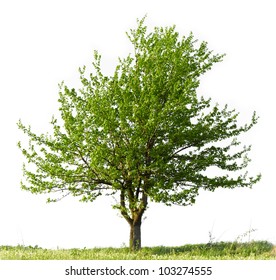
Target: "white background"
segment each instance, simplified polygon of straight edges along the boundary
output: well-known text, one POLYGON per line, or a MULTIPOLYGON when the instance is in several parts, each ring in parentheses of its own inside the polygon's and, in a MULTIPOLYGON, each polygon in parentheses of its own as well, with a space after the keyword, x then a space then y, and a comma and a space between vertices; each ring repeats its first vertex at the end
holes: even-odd
POLYGON ((148 15, 146 23, 150 28, 154 26, 168 26, 174 24, 181 35, 188 35, 191 30, 197 39, 207 41, 210 49, 217 53, 227 53, 226 58, 203 77, 199 92, 223 105, 227 103, 232 108, 236 108, 240 113, 240 122, 249 122, 254 109, 260 117, 259 123, 242 138, 243 144, 252 144, 250 174, 262 173, 262 181, 250 189, 218 190, 214 193, 202 192, 193 207, 167 207, 151 203, 142 227, 142 246, 162 245, 166 246, 190 243, 209 242, 210 236, 216 241, 236 240, 249 230, 253 232, 243 237, 243 241, 254 240, 267 240, 276 244, 275 205, 276 188, 275 183, 275 79, 276 47, 275 30, 276 22, 274 1, 265 0, 257 1, 182 0, 156 1, 135 0, 97 1, 80 0, 30 1, 9 0, 0 2, 0 117, 1 121, 0 170, 1 174, 0 193, 0 245, 36 245, 47 248, 61 248, 107 246, 121 246, 128 243, 128 225, 111 206, 113 201, 108 198, 101 198, 92 204, 79 203, 77 198, 67 198, 55 204, 46 204, 46 197, 21 191, 20 186, 23 158, 15 144, 24 137, 15 124, 21 118, 24 124, 30 124, 35 132, 51 131, 49 123, 53 114, 58 115, 58 83, 64 80, 66 85, 78 87, 78 66, 90 65, 94 48, 102 54, 104 73, 111 73, 118 57, 123 57, 131 51, 131 46, 125 34, 130 28, 136 28, 136 19, 148 15))

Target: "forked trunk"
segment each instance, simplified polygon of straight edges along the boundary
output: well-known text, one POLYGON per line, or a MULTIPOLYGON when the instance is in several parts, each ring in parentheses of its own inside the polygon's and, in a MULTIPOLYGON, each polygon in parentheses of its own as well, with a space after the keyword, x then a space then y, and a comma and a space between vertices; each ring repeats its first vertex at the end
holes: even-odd
POLYGON ((133 251, 137 251, 141 249, 141 222, 137 222, 130 225, 130 249, 133 251))
POLYGON ((125 191, 123 190, 121 191, 120 198, 121 213, 122 215, 126 220, 130 226, 130 233, 129 246, 130 250, 135 251, 137 251, 141 249, 141 230, 142 218, 143 214, 147 207, 147 195, 142 190, 142 196, 139 201, 138 196, 139 198, 139 193, 141 193, 138 188, 135 193, 135 198, 133 192, 129 191, 129 197, 131 197, 131 203, 128 203, 131 205, 136 206, 129 209, 126 208, 125 199, 125 191), (138 202, 134 200, 136 199, 140 203, 139 207, 136 207, 138 202))

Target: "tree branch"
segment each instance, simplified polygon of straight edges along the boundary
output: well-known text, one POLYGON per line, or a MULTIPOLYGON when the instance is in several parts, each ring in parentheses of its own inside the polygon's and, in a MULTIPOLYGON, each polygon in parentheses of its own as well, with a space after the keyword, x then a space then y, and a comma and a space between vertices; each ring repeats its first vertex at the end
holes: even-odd
POLYGON ((126 219, 127 222, 131 225, 133 221, 129 216, 126 209, 125 198, 125 191, 123 190, 121 190, 120 197, 120 206, 121 206, 120 208, 122 216, 126 219))

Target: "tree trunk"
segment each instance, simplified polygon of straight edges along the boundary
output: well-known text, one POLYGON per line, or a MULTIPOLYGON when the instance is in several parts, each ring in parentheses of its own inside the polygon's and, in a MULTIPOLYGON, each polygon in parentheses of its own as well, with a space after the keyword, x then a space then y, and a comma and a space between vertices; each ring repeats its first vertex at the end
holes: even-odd
POLYGON ((134 205, 135 207, 127 209, 126 207, 125 198, 126 191, 122 189, 120 196, 120 203, 121 213, 122 215, 126 220, 130 226, 130 235, 129 244, 130 250, 135 251, 137 251, 141 249, 141 231, 142 217, 147 207, 147 199, 148 197, 143 190, 142 192, 142 196, 139 200, 139 193, 141 193, 138 188, 135 195, 134 197, 134 192, 130 191, 129 189, 128 196, 129 201, 130 199, 129 206, 134 205), (136 207, 137 202, 139 202, 139 207, 136 207))
POLYGON ((141 221, 139 221, 135 223, 133 222, 130 226, 130 249, 133 251, 137 251, 141 249, 141 221))

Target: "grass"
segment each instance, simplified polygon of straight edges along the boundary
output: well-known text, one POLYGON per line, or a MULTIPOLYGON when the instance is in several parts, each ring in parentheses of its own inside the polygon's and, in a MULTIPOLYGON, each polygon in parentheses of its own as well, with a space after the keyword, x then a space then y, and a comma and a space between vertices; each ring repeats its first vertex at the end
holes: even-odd
POLYGON ((175 247, 167 247, 163 246, 155 247, 144 247, 138 253, 130 252, 128 248, 114 248, 72 249, 62 249, 52 250, 29 246, 0 246, 0 260, 184 260, 241 260, 276 260, 276 246, 266 241, 254 241, 245 243, 233 242, 223 242, 204 244, 187 245, 175 247))

